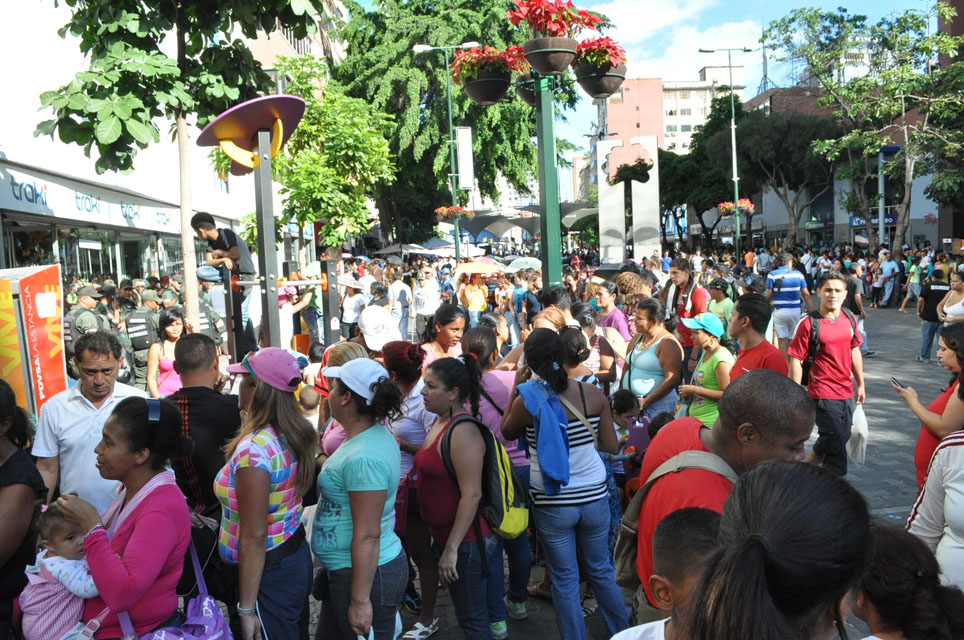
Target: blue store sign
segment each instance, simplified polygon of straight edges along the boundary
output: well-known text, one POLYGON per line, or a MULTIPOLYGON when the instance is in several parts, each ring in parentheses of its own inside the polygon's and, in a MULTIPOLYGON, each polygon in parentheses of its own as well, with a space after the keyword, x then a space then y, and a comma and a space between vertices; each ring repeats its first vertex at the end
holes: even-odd
MULTIPOLYGON (((864 218, 857 216, 850 216, 850 227, 858 227, 865 226, 866 223, 864 218)), ((884 219, 885 225, 895 225, 897 221, 897 214, 885 214, 884 219)), ((871 223, 873 226, 877 226, 879 222, 879 214, 871 218, 871 223)))

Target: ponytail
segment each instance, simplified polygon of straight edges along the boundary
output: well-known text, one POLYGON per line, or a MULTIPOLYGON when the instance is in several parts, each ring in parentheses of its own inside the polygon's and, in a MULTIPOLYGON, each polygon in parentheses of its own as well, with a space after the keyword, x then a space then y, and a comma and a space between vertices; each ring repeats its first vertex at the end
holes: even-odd
POLYGON ((498 345, 497 338, 494 330, 488 326, 482 326, 480 322, 479 326, 468 330, 462 335, 461 343, 463 354, 468 353, 474 354, 481 369, 488 367, 494 352, 495 354, 498 345))
POLYGON ((464 404, 467 400, 470 404, 472 415, 477 416, 479 412, 481 372, 477 356, 471 353, 464 353, 456 358, 449 357, 436 360, 431 363, 427 369, 437 376, 447 389, 459 388, 459 402, 464 404))
POLYGON ((541 378, 557 393, 563 393, 568 387, 568 377, 563 365, 563 358, 564 346, 559 334, 549 329, 540 328, 533 330, 524 343, 524 353, 527 363, 535 374, 541 378))

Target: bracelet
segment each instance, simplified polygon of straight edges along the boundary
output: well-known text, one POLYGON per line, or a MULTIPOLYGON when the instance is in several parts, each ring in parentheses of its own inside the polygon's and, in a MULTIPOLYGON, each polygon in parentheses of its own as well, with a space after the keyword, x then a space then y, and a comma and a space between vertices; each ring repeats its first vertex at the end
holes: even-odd
POLYGON ((87 537, 94 533, 99 529, 106 531, 104 527, 103 523, 99 522, 92 527, 91 527, 83 537, 84 542, 87 538, 87 537))
POLYGON ((257 604, 253 607, 249 608, 243 608, 239 601, 236 605, 236 609, 237 613, 244 615, 253 615, 257 613, 257 604))

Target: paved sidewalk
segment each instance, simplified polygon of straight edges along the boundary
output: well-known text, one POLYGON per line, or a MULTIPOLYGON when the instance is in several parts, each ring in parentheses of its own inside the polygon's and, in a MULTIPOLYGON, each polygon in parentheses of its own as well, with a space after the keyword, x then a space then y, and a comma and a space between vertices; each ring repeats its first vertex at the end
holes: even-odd
MULTIPOLYGON (((870 431, 866 462, 864 466, 851 465, 848 478, 867 498, 873 511, 879 515, 900 521, 904 519, 916 496, 916 479, 913 460, 914 446, 921 425, 892 389, 889 380, 892 375, 917 389, 923 402, 929 403, 949 380, 950 374, 936 365, 915 362, 920 349, 920 323, 914 314, 900 314, 894 309, 870 309, 866 324, 869 346, 877 355, 864 361, 868 400, 865 407, 870 431)), ((529 619, 522 621, 509 620, 510 638, 556 640, 560 638, 551 604, 547 600, 535 599, 528 602, 529 619)), ((461 638, 449 598, 443 588, 434 614, 440 618, 440 630, 434 637, 443 640, 461 638)), ((601 616, 598 612, 586 618, 591 640, 609 640, 601 616)), ((849 636, 859 638, 869 634, 860 620, 852 620, 847 624, 849 636)), ((402 616, 406 630, 410 628, 416 618, 404 610, 402 616)), ((532 582, 542 577, 543 567, 532 567, 532 582)), ((313 620, 317 620, 318 604, 313 601, 313 620)))

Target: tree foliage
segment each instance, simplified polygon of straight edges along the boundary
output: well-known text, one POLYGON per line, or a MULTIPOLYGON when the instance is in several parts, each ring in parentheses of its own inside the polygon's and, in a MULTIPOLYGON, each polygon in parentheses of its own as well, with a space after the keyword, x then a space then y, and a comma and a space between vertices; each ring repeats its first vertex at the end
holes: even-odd
MULTIPOLYGON (((413 45, 452 46, 471 40, 501 49, 525 39, 509 24, 504 12, 513 5, 507 0, 452 0, 443 7, 429 0, 378 0, 369 12, 351 0, 347 0, 351 19, 342 33, 348 44, 349 56, 335 71, 335 78, 345 86, 346 95, 364 100, 377 110, 394 117, 387 138, 396 166, 396 182, 378 186, 375 199, 382 216, 382 229, 394 229, 395 241, 417 241, 429 236, 436 222, 433 209, 452 203, 447 184, 450 168, 447 94, 448 72, 442 50, 416 54, 412 50, 413 45)), ((472 126, 475 175, 483 195, 497 199, 497 177, 501 174, 516 188, 526 192, 526 179, 536 171, 534 110, 516 98, 487 108, 471 102, 458 87, 452 86, 453 124, 472 126)), ((568 107, 575 103, 575 94, 570 80, 557 95, 557 102, 568 107)))
MULTIPOLYGON (((924 10, 909 9, 871 24, 865 16, 853 15, 842 9, 832 12, 810 9, 795 10, 783 19, 772 22, 764 37, 788 58, 798 59, 807 65, 809 75, 827 94, 820 102, 833 109, 836 118, 844 125, 843 133, 817 143, 816 148, 832 161, 849 152, 858 159, 875 157, 883 146, 900 146, 897 162, 889 163, 885 170, 901 180, 895 244, 902 242, 909 227, 913 179, 925 170, 938 172, 934 195, 943 194, 948 183, 957 185, 957 177, 940 175, 945 157, 960 157, 964 136, 958 125, 964 108, 964 85, 960 61, 940 68, 933 66, 938 55, 953 55, 964 42, 964 38, 939 31, 932 34, 931 23, 936 17, 946 23, 957 14, 948 4, 939 3, 924 10), (855 55, 861 60, 857 65, 851 60, 855 55)), ((952 175, 958 171, 953 162, 952 175)))
POLYGON ((302 121, 275 162, 277 180, 282 184, 281 191, 287 219, 300 225, 322 221, 320 235, 326 243, 339 245, 350 235, 364 234, 371 228, 373 215, 366 205, 377 184, 391 182, 394 178, 394 168, 384 134, 390 127, 391 119, 362 100, 345 96, 338 87, 331 84, 322 89, 321 84, 327 74, 325 64, 311 55, 297 58, 279 58, 278 71, 289 79, 287 92, 305 99, 306 109, 302 121))

